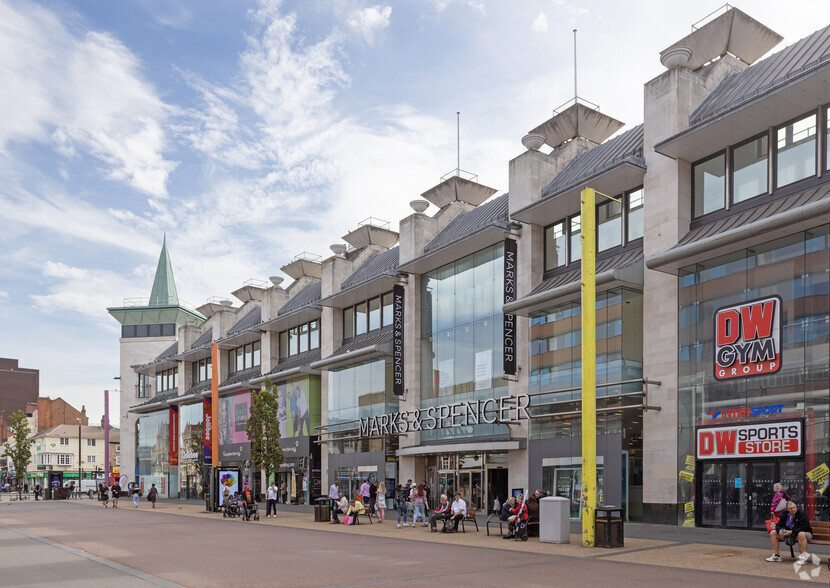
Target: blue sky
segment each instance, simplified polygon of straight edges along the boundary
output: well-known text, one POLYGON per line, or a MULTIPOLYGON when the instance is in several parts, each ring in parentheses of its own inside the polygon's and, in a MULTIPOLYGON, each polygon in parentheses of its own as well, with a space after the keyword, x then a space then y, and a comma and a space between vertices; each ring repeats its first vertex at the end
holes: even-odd
MULTIPOLYGON (((198 306, 211 296, 227 297, 248 278, 266 279, 301 251, 330 256, 329 246, 369 216, 393 222, 412 212, 407 205, 456 166, 456 111, 461 111, 461 166, 501 193, 507 191, 507 162, 523 151, 520 138, 573 95, 572 28, 579 28, 579 94, 630 126, 642 122, 642 84, 663 71, 657 56, 721 3, 617 2, 553 0, 501 1, 467 0, 245 2, 241 0, 32 2, 0 0, 0 279, 0 356, 19 358, 22 366, 41 370, 41 394, 84 405, 95 423, 103 412, 103 389, 113 388, 118 369, 118 325, 104 310, 127 298, 148 296, 162 240, 166 232, 180 298, 198 306)), ((823 2, 778 2, 759 0, 737 6, 786 37, 782 48, 828 23, 815 20, 827 11, 823 2)))

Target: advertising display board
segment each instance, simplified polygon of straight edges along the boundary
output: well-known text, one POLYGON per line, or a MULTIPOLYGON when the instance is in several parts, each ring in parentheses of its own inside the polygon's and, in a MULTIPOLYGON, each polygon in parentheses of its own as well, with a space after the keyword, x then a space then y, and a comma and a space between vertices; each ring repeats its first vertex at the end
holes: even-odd
POLYGON ((716 460, 733 459, 802 457, 804 452, 803 420, 783 420, 757 423, 697 427, 696 434, 696 456, 698 460, 716 460))

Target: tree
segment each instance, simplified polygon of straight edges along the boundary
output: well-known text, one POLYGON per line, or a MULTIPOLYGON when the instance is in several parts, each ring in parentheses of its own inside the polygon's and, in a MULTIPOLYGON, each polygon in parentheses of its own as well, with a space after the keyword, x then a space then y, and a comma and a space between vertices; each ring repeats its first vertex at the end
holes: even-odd
POLYGON ((276 472, 280 465, 284 460, 284 453, 279 444, 280 430, 278 415, 279 407, 277 387, 266 377, 264 389, 252 392, 252 404, 246 426, 247 435, 251 442, 251 460, 260 470, 265 472, 266 481, 272 472, 276 472))
POLYGON ((27 436, 30 434, 26 415, 21 409, 10 416, 10 429, 15 442, 12 444, 7 444, 6 452, 13 465, 15 472, 15 479, 19 497, 22 497, 23 480, 32 455, 31 447, 31 443, 27 436))

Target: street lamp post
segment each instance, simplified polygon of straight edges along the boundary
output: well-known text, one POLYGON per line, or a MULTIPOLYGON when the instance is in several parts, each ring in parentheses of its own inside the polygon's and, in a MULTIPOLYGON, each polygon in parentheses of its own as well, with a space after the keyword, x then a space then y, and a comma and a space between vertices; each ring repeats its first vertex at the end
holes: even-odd
POLYGON ((78 422, 79 444, 79 454, 78 465, 79 469, 78 482, 78 486, 77 490, 78 492, 78 496, 80 496, 81 489, 82 469, 82 456, 81 423, 81 418, 75 418, 78 422))

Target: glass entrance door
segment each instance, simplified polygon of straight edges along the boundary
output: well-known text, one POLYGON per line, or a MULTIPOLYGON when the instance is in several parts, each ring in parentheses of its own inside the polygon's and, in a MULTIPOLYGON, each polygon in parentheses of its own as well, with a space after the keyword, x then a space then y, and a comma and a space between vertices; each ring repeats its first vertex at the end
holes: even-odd
POLYGON ((799 491, 798 482, 804 478, 804 461, 753 461, 744 463, 734 462, 717 462, 700 464, 698 470, 698 525, 707 526, 765 530, 765 522, 770 516, 770 506, 773 494, 773 486, 776 481, 781 481, 792 496, 799 491))

